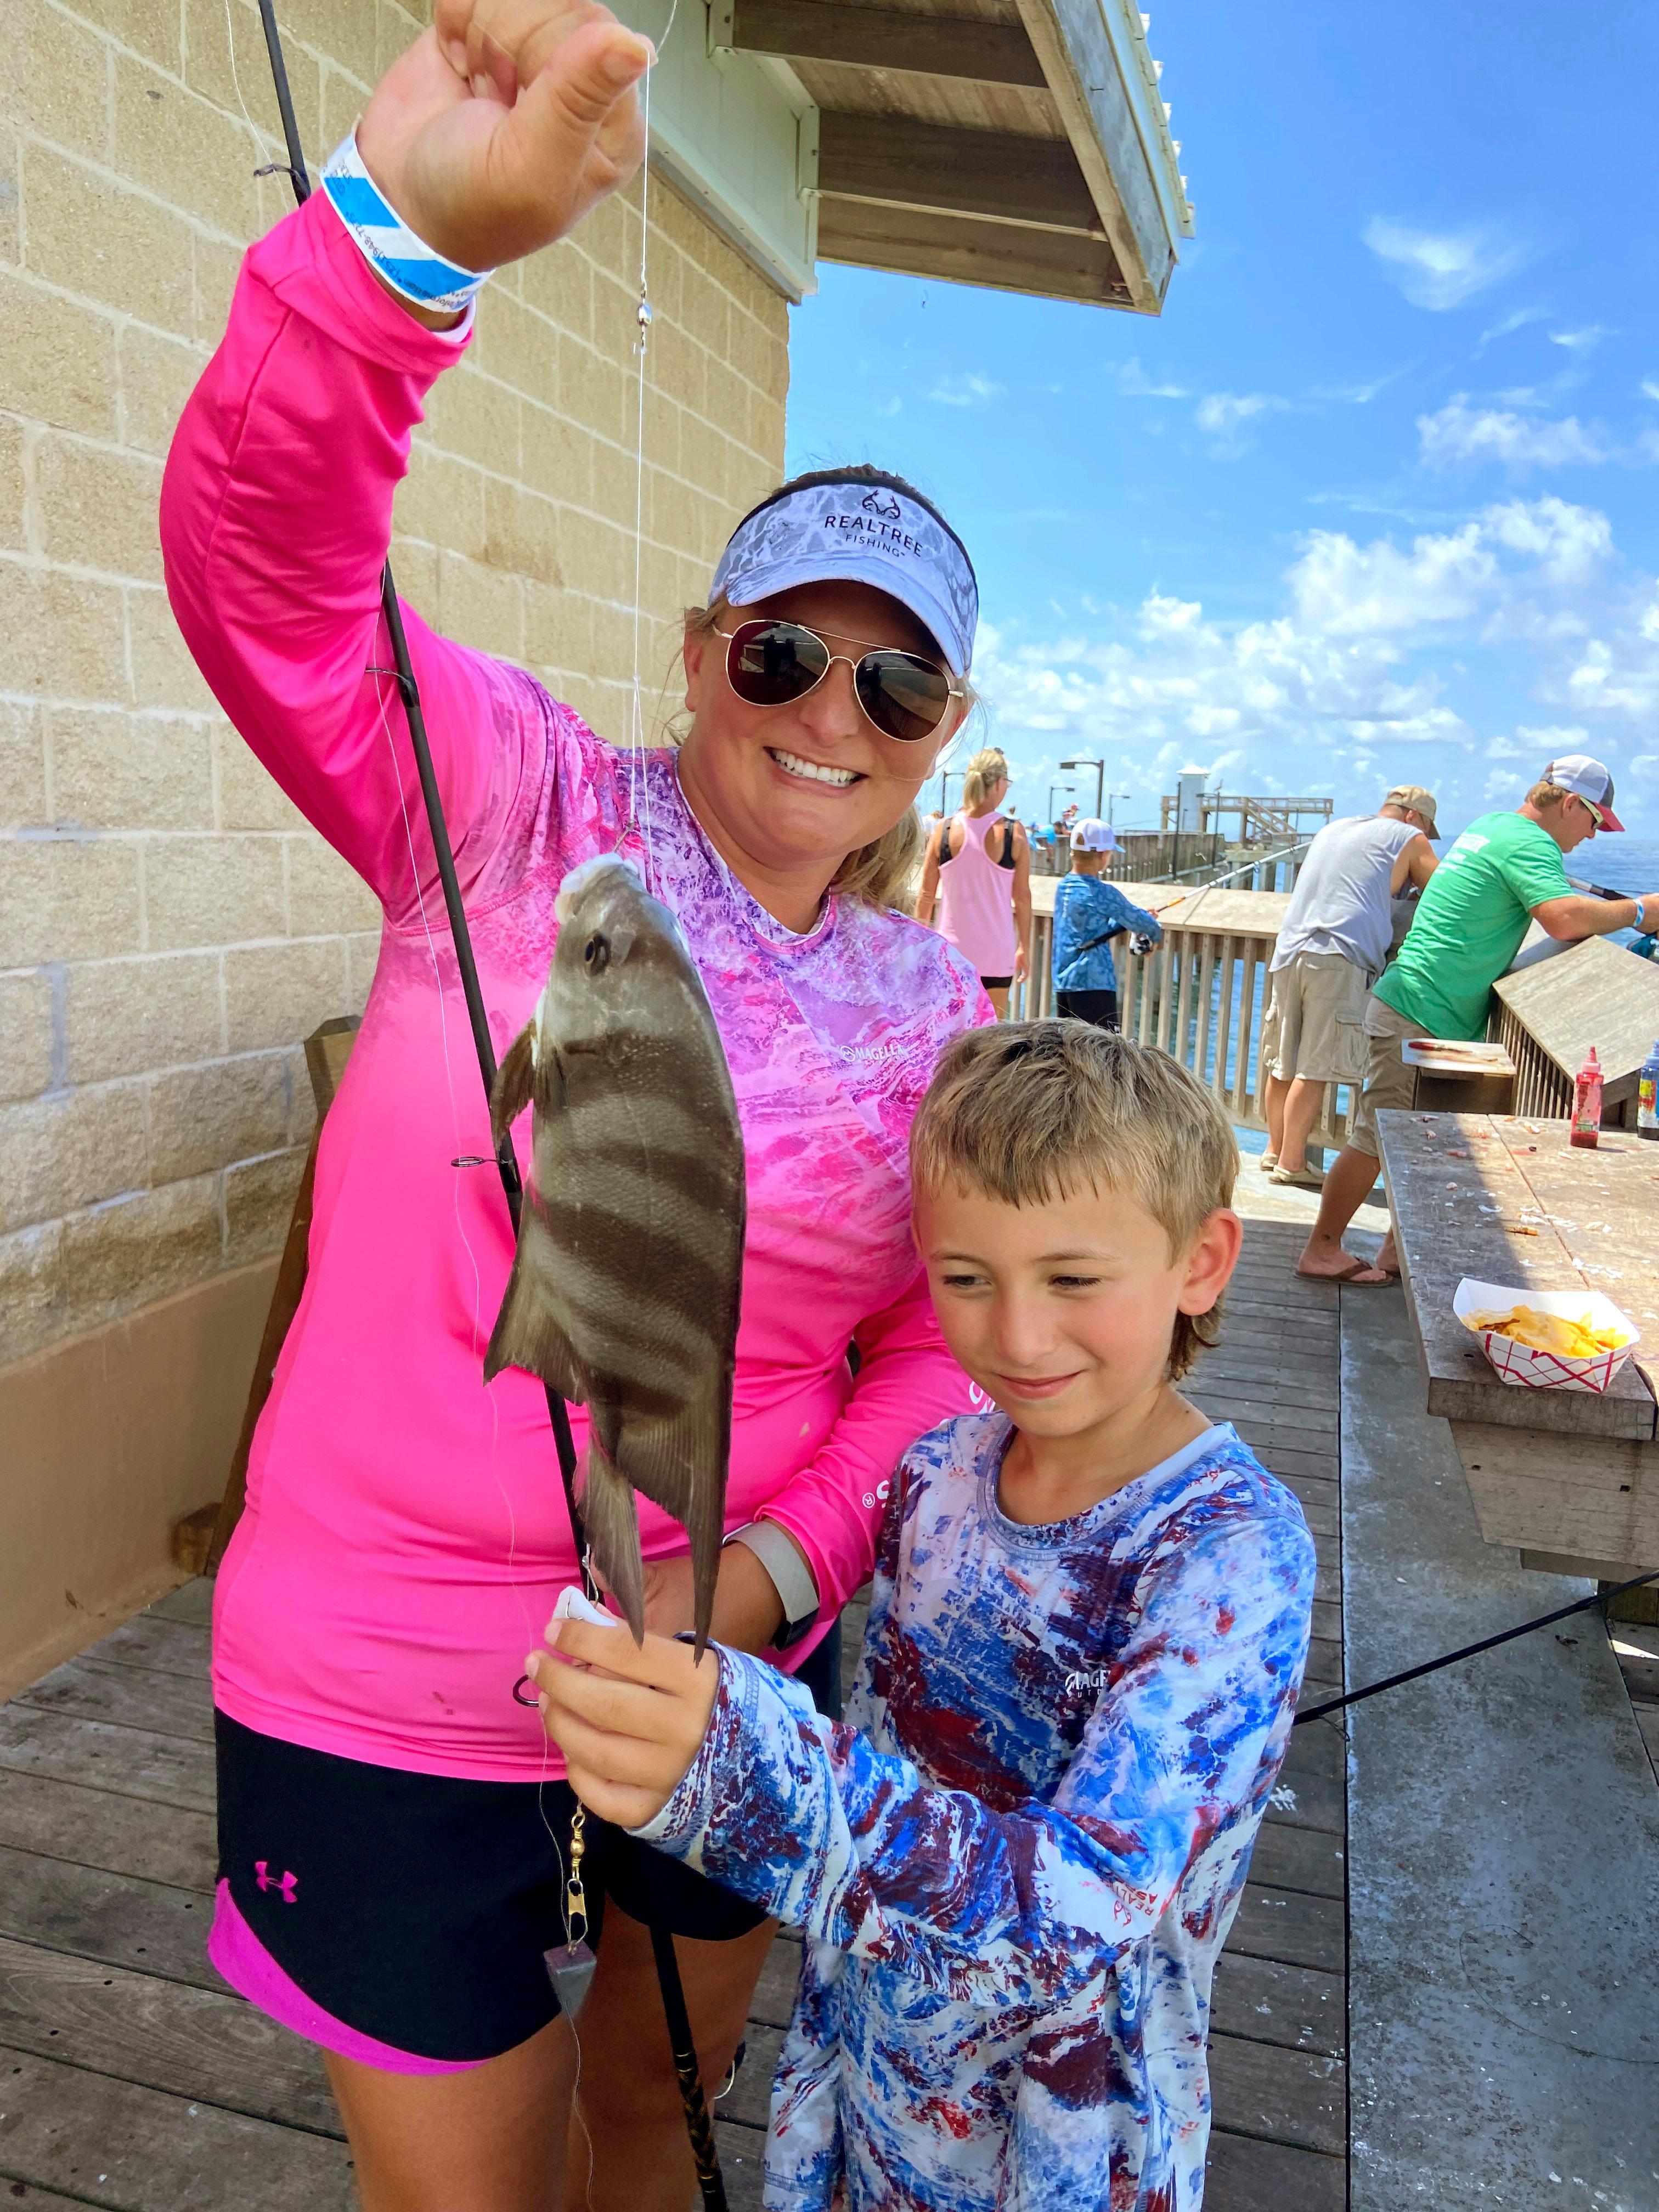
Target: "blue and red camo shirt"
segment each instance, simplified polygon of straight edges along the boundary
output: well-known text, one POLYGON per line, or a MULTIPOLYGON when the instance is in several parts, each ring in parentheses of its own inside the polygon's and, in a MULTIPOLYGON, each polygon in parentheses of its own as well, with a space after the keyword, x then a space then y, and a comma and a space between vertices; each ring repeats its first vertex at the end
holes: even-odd
POLYGON ((1206 2042, 1211 1981, 1287 1741, 1307 1650, 1316 1570, 1313 1543, 1297 1501, 1223 1425, 1073 1520, 1034 1528, 1012 1522, 999 1509, 996 1484, 1012 1425, 994 1411, 949 1422, 921 1439, 899 1467, 880 1543, 866 1645, 844 1726, 819 1717, 805 1692, 760 1661, 722 1649, 720 1687, 702 1750, 644 1838, 805 1931, 805 1972, 773 2092, 765 2202, 770 2212, 909 2206, 932 2212, 1194 2212, 1200 2205, 1209 2119, 1206 2042))

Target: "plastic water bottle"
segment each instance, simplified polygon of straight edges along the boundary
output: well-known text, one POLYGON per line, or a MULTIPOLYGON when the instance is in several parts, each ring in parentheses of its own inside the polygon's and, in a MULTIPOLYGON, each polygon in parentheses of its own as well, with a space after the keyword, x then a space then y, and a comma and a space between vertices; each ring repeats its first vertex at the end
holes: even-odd
POLYGON ((1591 1046, 1576 1079, 1570 1136, 1571 1146, 1592 1149, 1597 1146, 1602 1109, 1603 1076, 1595 1048, 1591 1046))
POLYGON ((1659 1141, 1659 1042, 1656 1042, 1641 1070, 1638 1078, 1638 1130, 1640 1138, 1651 1141, 1659 1141))

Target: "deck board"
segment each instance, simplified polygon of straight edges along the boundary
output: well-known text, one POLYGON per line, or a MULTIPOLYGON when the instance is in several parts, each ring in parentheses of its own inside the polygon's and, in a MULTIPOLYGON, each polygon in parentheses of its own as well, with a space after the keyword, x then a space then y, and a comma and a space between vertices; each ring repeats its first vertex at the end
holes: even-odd
MULTIPOLYGON (((203 1954, 216 1869, 208 1638, 211 1585, 187 1583, 0 1707, 0 2153, 1 2201, 46 2212, 84 2203, 133 2212, 341 2212, 352 2203, 348 2161, 318 2054, 277 2029, 225 1988, 203 1954)), ((1295 1736, 1212 1992, 1210 2212, 1340 2212, 1346 2193, 1346 1772, 1341 1735, 1316 1724, 1295 1736)), ((1194 1373, 1191 1395, 1212 1417, 1229 1419, 1303 1501, 1321 1558, 1310 1692, 1330 1695, 1343 1681, 1338 1291, 1293 1276, 1297 1224, 1251 1220, 1222 1345, 1194 1373)), ((770 2065, 793 2004, 800 1945, 786 1934, 773 1946, 753 2000, 746 2063, 715 2117, 732 2212, 758 2212, 770 2065)), ((845 1618, 844 1678, 850 1681, 866 1607, 856 1600, 845 1618)))

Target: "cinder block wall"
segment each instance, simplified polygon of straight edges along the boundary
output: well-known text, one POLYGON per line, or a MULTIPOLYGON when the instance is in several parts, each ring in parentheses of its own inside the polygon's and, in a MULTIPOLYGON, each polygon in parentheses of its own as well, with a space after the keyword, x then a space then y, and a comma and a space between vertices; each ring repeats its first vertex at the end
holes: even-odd
MULTIPOLYGON (((167 1570, 166 1527, 216 1489, 257 1337, 259 1285, 240 1279, 279 1249, 313 1115, 300 1040, 323 1018, 361 1007, 376 953, 379 909, 288 804, 221 716, 173 629, 162 587, 155 516, 162 459, 180 406, 221 331, 243 246, 289 205, 286 180, 251 175, 280 152, 264 45, 248 0, 6 0, 0 43, 0 1432, 9 1429, 0 1496, 0 1665, 73 1645, 167 1570), (71 1401, 122 1426, 130 1389, 188 1342, 199 1365, 172 1377, 172 1392, 218 1393, 209 1435, 183 1408, 134 1462, 82 1436, 66 1467, 71 1401), (112 1514, 131 1526, 94 1569, 72 1532, 112 1514)), ((607 736, 626 738, 632 689, 638 185, 569 241, 492 283, 468 359, 438 386, 398 506, 393 556, 404 593, 448 633, 528 665, 607 736)), ((647 702, 654 708, 672 656, 675 611, 700 595, 729 525, 781 472, 787 367, 786 304, 693 210, 653 184, 643 571, 647 702)), ((375 78, 425 20, 388 0, 292 0, 281 10, 301 129, 313 165, 345 134, 375 78)))

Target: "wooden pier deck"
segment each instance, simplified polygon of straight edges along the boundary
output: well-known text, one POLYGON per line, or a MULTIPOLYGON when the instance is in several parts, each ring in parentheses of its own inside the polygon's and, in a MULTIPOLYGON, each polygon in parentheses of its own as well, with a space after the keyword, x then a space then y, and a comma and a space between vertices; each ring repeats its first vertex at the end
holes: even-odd
MULTIPOLYGON (((207 1673, 209 1583, 181 1588, 0 1708, 0 2172, 5 2203, 27 2208, 107 2207, 110 2212, 347 2212, 353 2201, 349 2163, 318 2056, 229 1993, 203 1957, 215 1872, 211 1729, 207 1673)), ((1317 1723, 1297 1732, 1216 1982, 1211 2057, 1215 2111, 1207 2212, 1339 2212, 1346 2195, 1345 1744, 1336 1728, 1317 1723)), ((1289 1222, 1250 1220, 1223 1346, 1204 1360, 1193 1394, 1206 1409, 1229 1419, 1304 1501, 1322 1559, 1309 1697, 1341 1687, 1339 1292, 1291 1273, 1304 1229, 1289 1222)), ((757 1996, 747 2062, 717 2121, 733 2212, 757 2205, 769 2075, 793 1992, 796 1948, 781 1938, 757 1996)))

